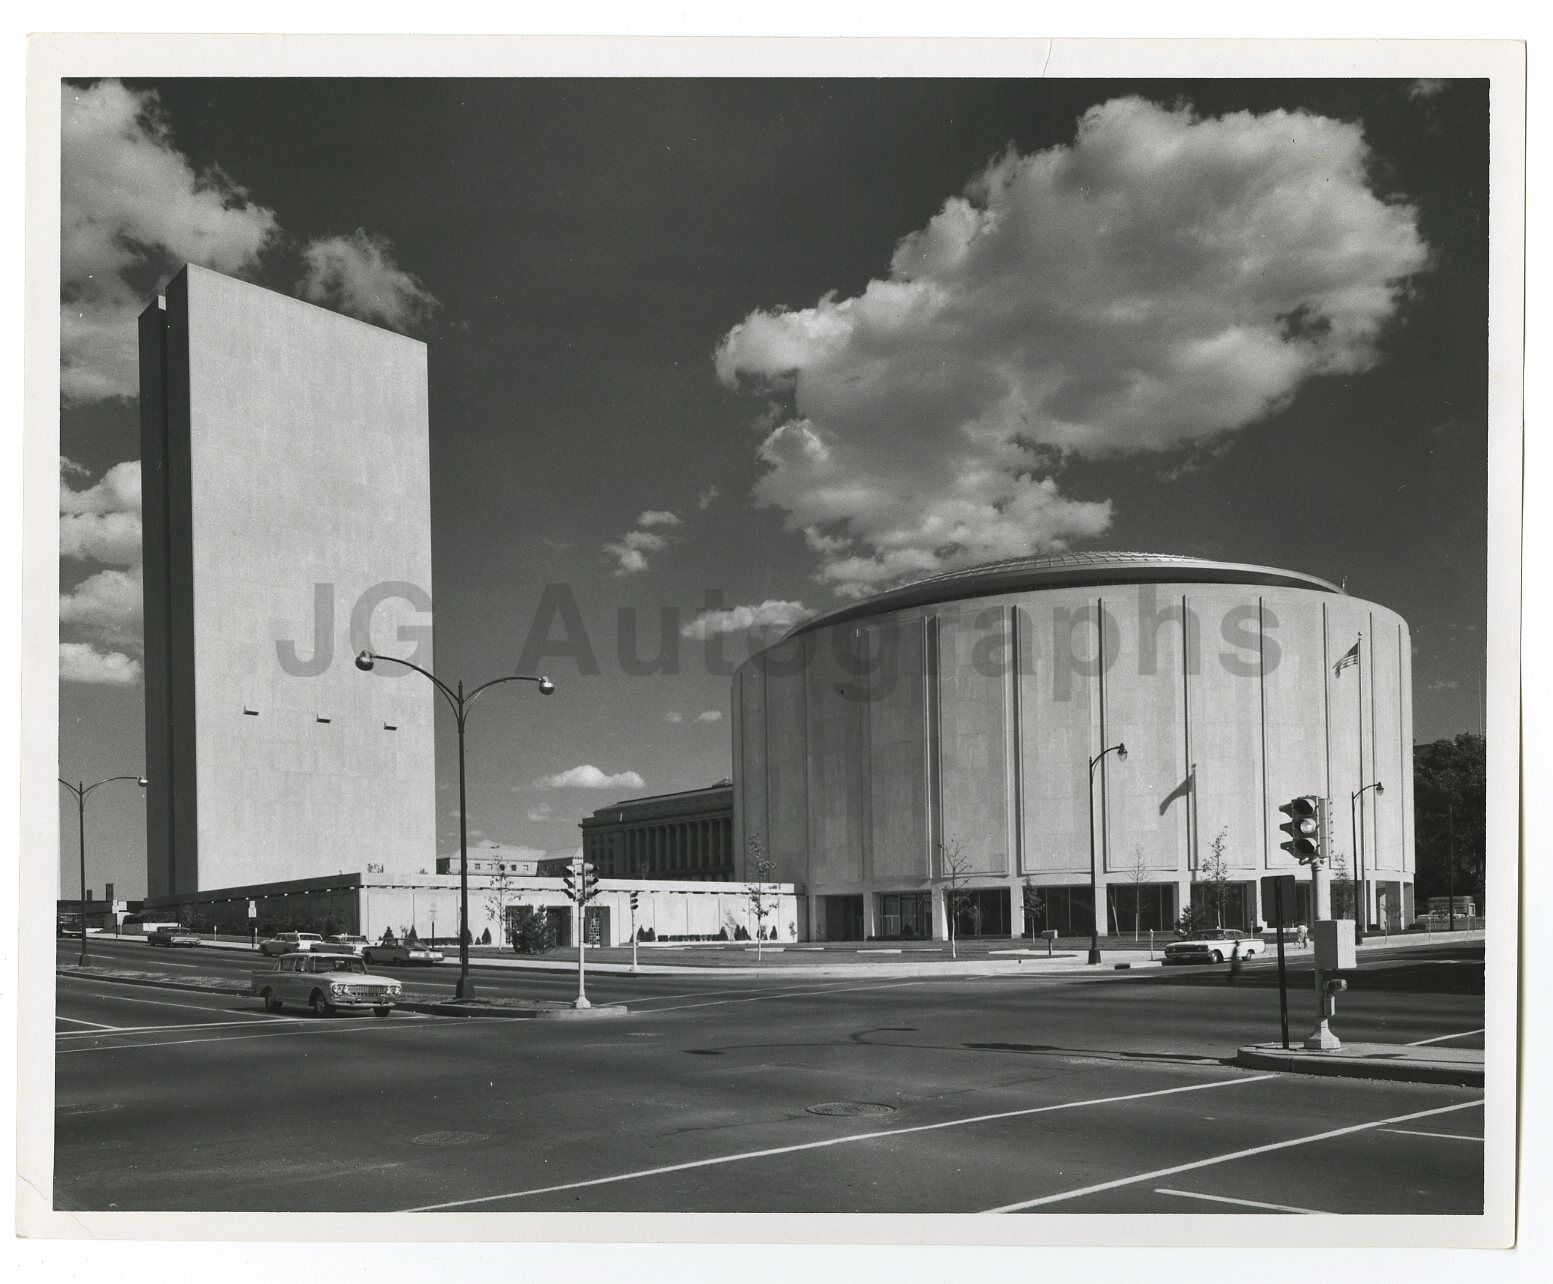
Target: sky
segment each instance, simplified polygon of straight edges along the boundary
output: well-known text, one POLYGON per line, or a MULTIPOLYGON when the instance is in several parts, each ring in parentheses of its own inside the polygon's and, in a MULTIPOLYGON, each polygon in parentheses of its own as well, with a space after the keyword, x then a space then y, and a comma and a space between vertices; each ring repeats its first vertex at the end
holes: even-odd
MULTIPOLYGON (((576 848, 579 817, 615 800, 705 785, 730 773, 728 670, 795 620, 925 574, 1003 557, 1069 549, 1137 549, 1281 566, 1327 578, 1403 614, 1413 630, 1416 740, 1481 730, 1486 609, 1487 99, 1485 82, 1382 80, 224 80, 69 82, 62 92, 60 774, 74 782, 143 769, 136 314, 173 270, 190 260, 415 336, 428 343, 436 670, 450 681, 543 669, 557 696, 482 708, 469 724, 471 839, 549 850, 576 848)), ((144 894, 143 802, 134 786, 110 785, 89 800, 90 887, 144 894)), ((438 725, 439 851, 457 847, 456 761, 451 723, 438 725)), ((77 887, 75 802, 61 789, 61 887, 77 887)))

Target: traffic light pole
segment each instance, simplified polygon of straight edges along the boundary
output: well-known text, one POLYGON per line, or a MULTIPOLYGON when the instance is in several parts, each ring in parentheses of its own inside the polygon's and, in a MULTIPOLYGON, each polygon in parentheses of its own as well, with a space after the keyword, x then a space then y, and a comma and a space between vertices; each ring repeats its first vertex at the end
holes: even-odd
POLYGON ((1290 1047, 1284 936, 1286 922, 1282 882, 1276 885, 1275 896, 1275 906, 1277 917, 1277 947, 1281 1027, 1283 1047, 1287 1051, 1290 1047))
POLYGON ((631 974, 638 974, 638 957, 637 952, 638 944, 636 918, 635 893, 632 893, 631 928, 632 951, 631 974))

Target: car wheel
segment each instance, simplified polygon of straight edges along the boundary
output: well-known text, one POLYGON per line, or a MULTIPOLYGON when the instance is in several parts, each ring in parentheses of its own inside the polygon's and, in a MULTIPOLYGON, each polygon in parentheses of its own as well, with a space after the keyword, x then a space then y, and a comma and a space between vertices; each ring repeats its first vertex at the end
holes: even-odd
POLYGON ((266 1010, 273 1012, 279 1012, 282 1007, 282 1003, 275 995, 271 988, 266 987, 262 992, 262 996, 266 1010))
POLYGON ((1223 961, 1223 954, 1219 951, 1214 951, 1212 954, 1212 962, 1217 965, 1223 961))
POLYGON ((379 1018, 385 1018, 390 1015, 391 1008, 387 1006, 378 1006, 373 1009, 375 1016, 379 1018))
POLYGON ((322 990, 315 990, 312 995, 310 1006, 316 1016, 329 1016, 332 1010, 322 990))

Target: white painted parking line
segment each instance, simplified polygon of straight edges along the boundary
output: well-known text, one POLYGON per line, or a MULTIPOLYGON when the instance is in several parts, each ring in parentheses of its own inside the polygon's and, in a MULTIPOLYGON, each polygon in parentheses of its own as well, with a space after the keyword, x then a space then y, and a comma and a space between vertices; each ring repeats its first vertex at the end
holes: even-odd
POLYGON ((810 1142, 729 1154, 648 1169, 635 1170, 567 1183, 403 1209, 402 1212, 426 1212, 446 1210, 606 1185, 679 1172, 840 1146, 871 1142, 887 1138, 937 1131, 1092 1106, 1106 1105, 1275 1080, 1279 1075, 1257 1075, 1232 1078, 1116 1096, 1065 1102, 892 1129, 885 1129, 810 1142))
POLYGON ((1487 1033, 1482 1028, 1415 1041, 1404 1046, 1422 1046, 1487 1033))
POLYGON ((56 1032, 56 1037, 64 1037, 70 1035, 90 1034, 94 1031, 115 1031, 123 1028, 60 1015, 56 1015, 56 1020, 84 1026, 91 1027, 91 1030, 85 1031, 56 1032))
POLYGON ((989 1213, 1011 1213, 1070 1200, 1123 1187, 1246 1158, 1396 1124, 1482 1106, 1483 1097, 1471 1101, 1358 1124, 1241 1150, 1097 1184, 984 1210, 989 1213))
POLYGON ((1386 1128, 1379 1130, 1393 1133, 1431 1138, 1459 1140, 1477 1142, 1481 1144, 1484 1140, 1483 1137, 1467 1134, 1453 1134, 1393 1128, 1386 1128))
POLYGON ((1259 1209, 1269 1211, 1296 1214, 1319 1215, 1324 1211, 1304 1207, 1284 1205, 1168 1188, 1156 1188, 1154 1193, 1158 1194, 1259 1209))

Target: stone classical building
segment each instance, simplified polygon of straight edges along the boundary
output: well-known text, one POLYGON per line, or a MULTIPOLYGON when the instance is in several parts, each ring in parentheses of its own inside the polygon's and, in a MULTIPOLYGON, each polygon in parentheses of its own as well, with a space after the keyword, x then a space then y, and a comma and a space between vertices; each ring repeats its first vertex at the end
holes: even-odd
POLYGON ((597 865, 601 877, 717 881, 736 877, 733 836, 733 782, 724 780, 705 788, 630 800, 599 809, 581 822, 584 858, 597 865))
POLYGON ((1311 895, 1310 870, 1280 850, 1279 804, 1304 793, 1326 797, 1343 873, 1360 882, 1367 918, 1411 923, 1414 862, 1410 645, 1407 624, 1395 613, 1300 572, 1134 552, 1024 558, 945 574, 836 609, 801 624, 739 668, 733 680, 733 854, 756 838, 777 861, 773 877, 798 887, 804 937, 945 936, 947 890, 962 904, 959 931, 1015 936, 1031 926, 1088 934, 1097 914, 1105 933, 1166 927, 1184 905, 1214 894, 1226 925, 1251 927, 1263 918, 1258 876, 1289 871, 1301 879, 1301 915, 1327 912, 1326 877, 1311 895))

